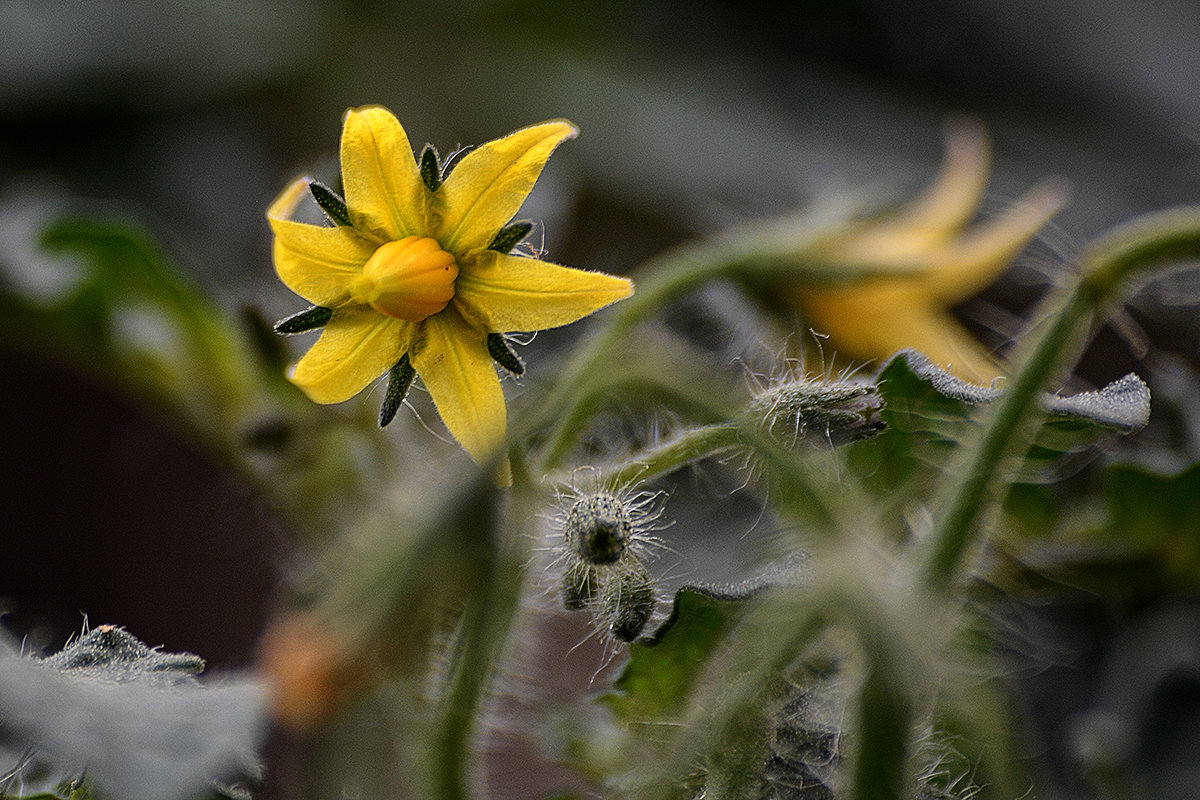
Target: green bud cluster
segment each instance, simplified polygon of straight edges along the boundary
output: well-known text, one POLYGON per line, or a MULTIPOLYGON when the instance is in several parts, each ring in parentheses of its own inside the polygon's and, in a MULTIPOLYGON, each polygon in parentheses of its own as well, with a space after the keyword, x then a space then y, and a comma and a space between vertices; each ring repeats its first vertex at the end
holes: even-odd
POLYGON ((647 543, 645 526, 657 517, 657 513, 647 510, 648 501, 601 491, 577 497, 561 518, 562 548, 560 562, 563 566, 559 590, 565 608, 572 610, 588 609, 596 620, 616 639, 627 642, 634 640, 648 624, 656 605, 653 582, 638 551, 647 543))

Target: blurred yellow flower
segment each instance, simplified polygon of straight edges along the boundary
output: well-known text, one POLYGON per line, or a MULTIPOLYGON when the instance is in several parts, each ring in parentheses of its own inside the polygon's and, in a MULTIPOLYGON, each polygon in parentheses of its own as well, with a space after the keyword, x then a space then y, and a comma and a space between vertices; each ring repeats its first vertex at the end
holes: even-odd
POLYGON ((853 358, 878 359, 911 346, 963 378, 984 383, 1005 372, 998 361, 953 318, 949 308, 974 296, 996 280, 1064 203, 1066 191, 1059 181, 1045 180, 989 221, 967 228, 979 207, 989 176, 990 150, 984 130, 976 124, 963 122, 948 129, 946 157, 938 176, 924 193, 882 220, 871 221, 833 238, 816 252, 817 259, 871 270, 875 274, 838 284, 807 285, 792 294, 812 330, 828 335, 837 351, 853 358))
POLYGON ((506 346, 503 333, 539 330, 568 324, 633 293, 628 279, 555 265, 508 253, 531 226, 524 224, 507 225, 533 187, 553 149, 578 131, 568 121, 553 121, 529 127, 469 151, 446 175, 431 147, 417 161, 401 124, 383 107, 363 107, 346 113, 340 151, 345 200, 306 176, 295 180, 272 204, 267 215, 275 236, 274 261, 280 280, 315 307, 280 324, 280 331, 295 332, 324 325, 324 333, 296 366, 291 379, 319 404, 349 400, 386 371, 391 379, 381 423, 389 421, 414 374, 419 374, 448 430, 481 465, 493 458, 506 437, 506 403, 493 360, 518 373, 521 363, 506 346), (299 202, 310 191, 335 225, 311 225, 291 219, 299 202))

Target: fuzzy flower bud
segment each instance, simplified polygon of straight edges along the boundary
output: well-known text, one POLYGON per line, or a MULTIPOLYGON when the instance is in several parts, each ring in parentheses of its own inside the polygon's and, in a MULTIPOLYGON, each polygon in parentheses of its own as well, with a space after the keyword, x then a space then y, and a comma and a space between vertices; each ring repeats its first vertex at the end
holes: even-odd
POLYGON ((746 409, 747 415, 756 420, 769 432, 793 445, 815 428, 830 445, 837 446, 876 435, 886 427, 879 414, 884 403, 875 385, 871 384, 804 376, 789 376, 756 393, 746 409))

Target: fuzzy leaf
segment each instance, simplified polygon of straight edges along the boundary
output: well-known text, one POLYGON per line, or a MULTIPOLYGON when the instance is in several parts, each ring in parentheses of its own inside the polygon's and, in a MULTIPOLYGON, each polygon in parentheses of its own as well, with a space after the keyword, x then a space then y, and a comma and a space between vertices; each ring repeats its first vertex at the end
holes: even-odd
POLYGON ((734 584, 700 584, 681 587, 676 593, 671 614, 653 633, 634 642, 630 647, 630 661, 614 684, 615 691, 605 696, 603 701, 620 716, 630 721, 662 718, 680 707, 705 664, 705 660, 719 644, 738 612, 741 603, 774 586, 797 583, 802 580, 805 557, 798 554, 767 567, 750 579, 734 584))
POLYGON ((212 791, 215 780, 258 771, 250 755, 258 747, 265 729, 267 692, 261 682, 245 679, 224 680, 219 686, 203 687, 194 677, 204 663, 195 655, 163 653, 150 648, 118 627, 101 625, 54 656, 42 659, 21 656, 9 645, 0 642, 0 741, 15 744, 16 752, 1 753, 16 764, 23 754, 32 753, 34 765, 68 778, 84 774, 106 796, 135 800, 164 800, 199 796, 212 791))
MULTIPOLYGON (((976 424, 972 418, 975 409, 1001 397, 1004 389, 969 384, 935 365, 917 351, 908 350, 898 353, 881 370, 876 379, 885 404, 880 414, 887 426, 885 434, 854 446, 874 485, 884 488, 895 497, 904 494, 896 489, 906 485, 920 492, 922 483, 933 485, 950 451, 960 442, 970 441, 976 424)), ((1039 402, 1047 416, 1026 456, 1020 479, 1037 481, 1046 468, 1061 460, 1064 456, 1082 450, 1106 434, 1138 431, 1148 421, 1150 396, 1146 384, 1135 375, 1129 375, 1097 391, 1068 396, 1044 393, 1039 402)))

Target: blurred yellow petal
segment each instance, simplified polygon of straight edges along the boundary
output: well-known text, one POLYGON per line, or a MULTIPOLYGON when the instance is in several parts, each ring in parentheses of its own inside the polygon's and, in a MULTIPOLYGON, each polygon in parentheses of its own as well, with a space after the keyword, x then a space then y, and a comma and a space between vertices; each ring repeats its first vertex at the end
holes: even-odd
POLYGON ((336 311, 318 340, 296 366, 292 379, 315 402, 328 404, 345 401, 359 392, 395 365, 410 347, 414 329, 413 324, 377 313, 368 306, 351 306, 336 311))
POLYGON ((361 274, 363 266, 375 250, 375 245, 349 227, 327 227, 296 222, 290 219, 298 203, 308 192, 309 178, 302 178, 295 181, 277 198, 268 211, 268 219, 275 236, 273 251, 275 267, 280 279, 293 291, 310 302, 320 306, 333 307, 345 302, 349 296, 351 283, 361 274))
POLYGON ((423 322, 423 338, 411 357, 412 364, 429 392, 447 429, 477 463, 486 465, 496 456, 506 437, 506 414, 504 397, 498 376, 487 349, 485 333, 466 323, 457 313, 448 310, 423 322))
POLYGON ((920 289, 890 281, 880 281, 833 288, 816 288, 805 290, 800 301, 806 324, 818 333, 828 335, 839 353, 853 358, 870 359, 885 358, 904 348, 914 348, 962 378, 979 383, 987 383, 1005 372, 995 359, 946 311, 933 307, 920 289))
POLYGON ((963 119, 947 126, 944 157, 939 173, 923 193, 901 207, 892 215, 867 227, 845 240, 838 249, 838 256, 847 263, 862 265, 889 265, 918 268, 913 259, 955 236, 977 213, 990 174, 990 145, 984 128, 973 120, 963 119))
POLYGON ((558 144, 577 135, 577 128, 565 121, 553 121, 523 129, 479 147, 463 157, 434 196, 435 210, 438 220, 438 238, 447 251, 463 255, 486 248, 501 228, 512 219, 533 187, 549 157, 558 144))
POLYGON ((454 302, 466 319, 488 332, 535 331, 569 324, 633 293, 633 283, 626 278, 561 266, 533 259, 486 251, 459 274, 454 302))
POLYGON ((1049 180, 1041 183, 1000 214, 977 226, 954 242, 934 253, 927 268, 918 279, 931 296, 945 305, 953 305, 970 298, 995 281, 1044 226, 1065 204, 1067 196, 1066 186, 1061 181, 1049 180))
POLYGON ((990 172, 991 150, 986 130, 975 119, 961 118, 946 126, 943 160, 938 174, 924 192, 905 205, 891 222, 893 226, 948 238, 974 218, 985 191, 990 172))
POLYGON ((356 225, 377 235, 381 242, 403 238, 410 235, 425 235, 428 229, 428 192, 420 176, 415 158, 405 131, 397 119, 385 108, 371 106, 349 110, 345 117, 341 143, 341 165, 346 204, 356 225))

